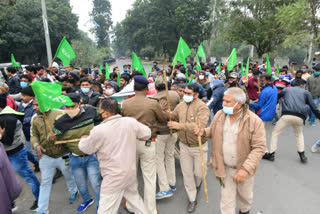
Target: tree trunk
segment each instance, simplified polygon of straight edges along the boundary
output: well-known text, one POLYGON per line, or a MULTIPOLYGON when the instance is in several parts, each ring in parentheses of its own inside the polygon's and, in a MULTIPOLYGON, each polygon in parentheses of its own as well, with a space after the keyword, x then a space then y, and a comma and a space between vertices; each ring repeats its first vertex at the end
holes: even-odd
POLYGON ((253 59, 254 53, 254 46, 253 45, 249 45, 249 58, 252 59, 253 59))
POLYGON ((314 34, 312 34, 312 37, 310 43, 309 43, 305 59, 304 58, 304 63, 309 66, 311 66, 312 50, 313 44, 314 34))
MULTIPOLYGON (((215 36, 215 32, 216 28, 214 27, 212 27, 211 33, 208 45, 208 47, 206 55, 207 57, 211 57, 211 50, 212 46, 215 36)), ((216 3, 217 0, 213 0, 212 16, 212 20, 214 24, 215 23, 216 13, 216 5, 217 1, 216 3)))

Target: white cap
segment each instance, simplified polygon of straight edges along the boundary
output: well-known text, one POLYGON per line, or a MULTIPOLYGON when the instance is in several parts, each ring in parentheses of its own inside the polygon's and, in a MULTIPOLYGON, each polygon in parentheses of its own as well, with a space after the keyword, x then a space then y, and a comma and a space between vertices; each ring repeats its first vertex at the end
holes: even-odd
POLYGON ((59 69, 59 67, 58 63, 54 62, 52 63, 52 67, 54 67, 58 69, 59 69))

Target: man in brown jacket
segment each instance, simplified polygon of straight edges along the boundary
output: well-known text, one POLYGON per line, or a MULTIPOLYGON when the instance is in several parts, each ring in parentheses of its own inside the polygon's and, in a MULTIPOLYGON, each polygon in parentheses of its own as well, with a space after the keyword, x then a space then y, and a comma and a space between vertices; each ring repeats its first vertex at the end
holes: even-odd
MULTIPOLYGON (((144 180, 144 203, 146 207, 149 214, 157 214, 156 203, 155 194, 156 196, 156 157, 155 140, 156 134, 157 122, 164 122, 167 120, 166 115, 162 110, 160 106, 156 100, 150 99, 146 97, 148 90, 148 85, 149 83, 147 79, 141 75, 139 75, 134 77, 134 88, 136 95, 133 97, 124 101, 122 107, 121 114, 125 117, 132 117, 150 128, 152 132, 152 138, 146 141, 137 140, 137 161, 140 160, 140 164, 144 180)), ((129 203, 123 203, 123 207, 129 211, 133 210, 129 203)))
POLYGON ((240 210, 239 214, 249 214, 252 202, 253 195, 254 175, 261 159, 265 152, 266 144, 265 129, 262 121, 259 117, 249 110, 245 104, 246 100, 246 96, 242 89, 235 87, 229 89, 224 93, 223 104, 223 110, 221 110, 215 115, 214 119, 209 127, 205 129, 200 127, 195 127, 195 133, 212 139, 212 164, 215 174, 221 185, 221 195, 220 208, 222 214, 234 214, 237 201, 240 210))
MULTIPOLYGON (((197 119, 202 127, 206 127, 208 122, 210 113, 209 109, 205 103, 198 98, 199 94, 199 88, 197 84, 190 84, 185 88, 184 93, 184 102, 180 103, 174 110, 171 115, 172 120, 176 120, 180 122, 176 122, 172 121, 168 123, 169 128, 179 130, 180 146, 180 162, 183 175, 184 183, 187 194, 188 194, 189 202, 187 209, 188 212, 191 213, 195 211, 197 202, 196 199, 197 193, 200 189, 202 181, 202 171, 200 157, 200 153, 197 136, 193 132, 194 127, 196 124, 197 119)), ((203 150, 204 162, 205 164, 207 161, 207 156, 208 146, 206 138, 202 138, 202 146, 203 150)))
MULTIPOLYGON (((166 198, 173 196, 172 191, 176 191, 175 161, 174 154, 175 148, 175 144, 177 140, 177 134, 176 130, 172 130, 172 136, 170 136, 170 130, 167 125, 167 122, 162 123, 158 123, 157 127, 156 148, 156 166, 158 178, 158 182, 160 190, 156 195, 156 200, 166 198)), ((159 76, 155 81, 155 86, 158 93, 152 97, 160 102, 167 103, 167 99, 165 87, 165 81, 163 76, 159 76)), ((173 110, 179 104, 180 100, 179 94, 172 90, 168 91, 170 103, 170 109, 173 110)))

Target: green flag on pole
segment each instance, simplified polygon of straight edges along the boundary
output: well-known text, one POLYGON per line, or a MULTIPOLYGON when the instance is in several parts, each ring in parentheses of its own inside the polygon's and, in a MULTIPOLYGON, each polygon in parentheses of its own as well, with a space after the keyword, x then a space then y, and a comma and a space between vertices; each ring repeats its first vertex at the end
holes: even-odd
POLYGON ((72 48, 72 47, 66 39, 64 36, 62 40, 60 43, 56 52, 55 57, 59 58, 63 63, 65 66, 69 66, 71 60, 76 58, 76 56, 72 48))
POLYGON ((103 67, 104 66, 100 65, 99 70, 99 74, 102 74, 102 71, 103 67))
POLYGON ((203 58, 206 58, 205 52, 203 47, 202 44, 202 42, 199 46, 197 53, 197 55, 203 58))
POLYGON ((193 73, 188 83, 188 85, 192 84, 194 77, 193 73))
POLYGON ((147 77, 147 76, 142 63, 138 56, 133 52, 132 53, 132 70, 135 70, 142 74, 146 79, 147 77))
POLYGON ((268 55, 267 53, 266 56, 266 70, 268 74, 272 75, 272 70, 268 55))
POLYGON ((245 73, 243 67, 243 61, 241 61, 241 77, 245 76, 245 73))
POLYGON ((172 65, 175 65, 177 61, 181 62, 186 68, 186 62, 185 58, 186 58, 191 54, 191 50, 190 49, 186 43, 183 39, 184 38, 180 37, 176 53, 174 58, 173 61, 172 65))
POLYGON ((110 69, 108 63, 105 63, 105 75, 106 79, 110 79, 110 69))
POLYGON ((119 88, 120 86, 120 79, 121 75, 120 72, 117 72, 117 82, 119 88))
POLYGON ((148 63, 147 67, 148 66, 149 73, 153 72, 152 71, 152 65, 151 67, 148 63))
POLYGON ((15 67, 20 67, 20 66, 16 61, 13 54, 11 54, 11 59, 12 65, 10 66, 15 67))
POLYGON ((276 67, 277 75, 278 75, 280 71, 280 68, 278 63, 276 67))
POLYGON ((237 62, 237 57, 236 48, 233 48, 233 49, 228 59, 228 63, 227 67, 228 71, 230 71, 236 66, 237 62))
POLYGON ((250 62, 250 58, 248 56, 246 67, 245 78, 246 76, 246 81, 248 81, 248 75, 250 62))
POLYGON ((219 63, 217 71, 219 74, 221 71, 221 62, 219 60, 219 63))
POLYGON ((58 84, 39 81, 33 81, 31 84, 33 91, 38 102, 39 108, 40 108, 40 112, 45 112, 49 110, 53 111, 59 109, 63 106, 70 106, 74 105, 70 98, 61 94, 62 90, 62 86, 58 84))
POLYGON ((197 62, 196 66, 196 70, 200 72, 201 70, 200 60, 199 59, 197 54, 196 59, 196 64, 197 62))

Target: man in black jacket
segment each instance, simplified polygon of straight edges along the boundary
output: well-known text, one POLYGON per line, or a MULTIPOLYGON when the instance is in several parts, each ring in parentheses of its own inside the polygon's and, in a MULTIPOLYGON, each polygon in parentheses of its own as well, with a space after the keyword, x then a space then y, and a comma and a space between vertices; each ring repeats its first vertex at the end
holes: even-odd
POLYGON ((1 129, 5 129, 4 134, 0 136, 1 141, 3 144, 7 154, 9 160, 13 168, 26 182, 32 188, 32 192, 35 198, 35 200, 33 204, 30 208, 31 211, 36 211, 38 199, 39 197, 40 183, 31 169, 28 162, 27 155, 27 151, 23 144, 24 139, 22 128, 23 114, 15 111, 9 107, 6 106, 6 96, 3 92, 0 95, 0 125, 1 129))
POLYGON ((275 152, 277 148, 278 136, 290 125, 292 126, 296 137, 297 150, 300 157, 302 163, 307 163, 307 158, 304 153, 304 145, 303 126, 305 122, 307 115, 307 110, 306 105, 310 106, 312 111, 319 120, 320 116, 320 113, 313 101, 312 96, 310 92, 304 89, 305 85, 305 81, 301 79, 296 81, 293 87, 283 89, 279 94, 277 98, 283 98, 281 116, 279 120, 273 130, 271 139, 270 148, 270 153, 266 153, 263 158, 274 162, 275 156, 275 152))
POLYGON ((21 91, 20 80, 20 79, 16 73, 17 72, 15 68, 11 67, 9 67, 8 69, 7 67, 8 80, 9 94, 17 94, 21 91))

